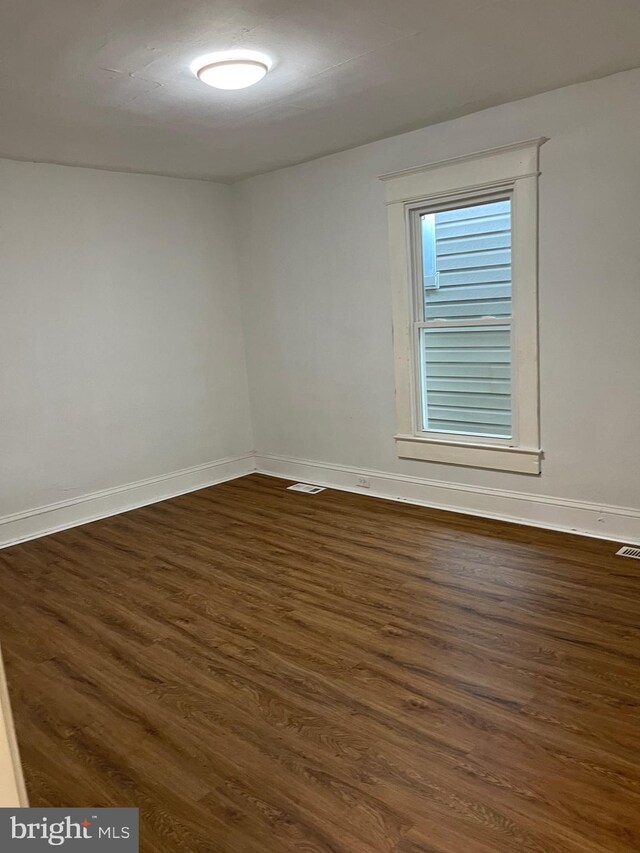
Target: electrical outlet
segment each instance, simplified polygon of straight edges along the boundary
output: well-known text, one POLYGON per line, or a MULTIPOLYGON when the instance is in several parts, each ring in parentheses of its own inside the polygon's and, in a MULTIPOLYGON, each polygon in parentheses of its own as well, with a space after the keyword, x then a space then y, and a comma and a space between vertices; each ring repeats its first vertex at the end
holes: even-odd
POLYGON ((368 477, 360 476, 357 479, 356 483, 358 487, 365 488, 370 488, 370 481, 368 477))

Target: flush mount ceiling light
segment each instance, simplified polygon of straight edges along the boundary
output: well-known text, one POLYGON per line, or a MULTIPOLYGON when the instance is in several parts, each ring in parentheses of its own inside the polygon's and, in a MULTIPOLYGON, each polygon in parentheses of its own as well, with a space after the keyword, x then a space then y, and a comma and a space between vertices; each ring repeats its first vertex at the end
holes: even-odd
POLYGON ((230 90, 246 88, 260 81, 270 69, 272 63, 270 58, 264 54, 258 52, 246 50, 234 50, 209 54, 198 58, 191 65, 191 70, 201 81, 215 88, 230 90))

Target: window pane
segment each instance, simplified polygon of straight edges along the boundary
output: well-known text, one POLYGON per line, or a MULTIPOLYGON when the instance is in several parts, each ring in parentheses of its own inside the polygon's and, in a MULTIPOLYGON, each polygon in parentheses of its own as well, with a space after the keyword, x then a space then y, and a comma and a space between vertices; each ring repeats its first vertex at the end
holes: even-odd
POLYGON ((507 199, 421 215, 424 301, 424 320, 443 319, 465 319, 487 317, 507 317, 511 315, 511 201, 507 199))
POLYGON ((495 325, 420 329, 421 386, 423 421, 423 430, 508 438, 512 436, 511 409, 511 371, 510 326, 495 325))

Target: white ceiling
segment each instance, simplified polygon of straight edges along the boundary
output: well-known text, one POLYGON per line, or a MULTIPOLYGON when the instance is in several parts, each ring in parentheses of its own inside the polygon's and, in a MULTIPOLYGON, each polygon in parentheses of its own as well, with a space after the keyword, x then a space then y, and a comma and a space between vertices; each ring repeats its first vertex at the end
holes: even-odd
POLYGON ((640 66, 640 0, 208 0, 0 0, 0 156, 136 171, 227 180, 280 167, 561 86, 640 66), (272 55, 274 70, 256 87, 240 91, 217 91, 202 84, 189 72, 190 61, 204 53, 236 47, 254 48, 272 55))

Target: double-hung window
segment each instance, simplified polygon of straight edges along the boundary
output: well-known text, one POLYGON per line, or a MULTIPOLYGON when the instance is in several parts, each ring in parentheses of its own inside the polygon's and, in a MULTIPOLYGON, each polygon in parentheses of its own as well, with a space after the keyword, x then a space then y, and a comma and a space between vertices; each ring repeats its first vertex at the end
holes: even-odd
POLYGON ((537 192, 540 139, 385 176, 387 191, 394 300, 394 335, 398 424, 397 447, 400 457, 536 474, 540 471, 538 396, 537 259, 537 192))

